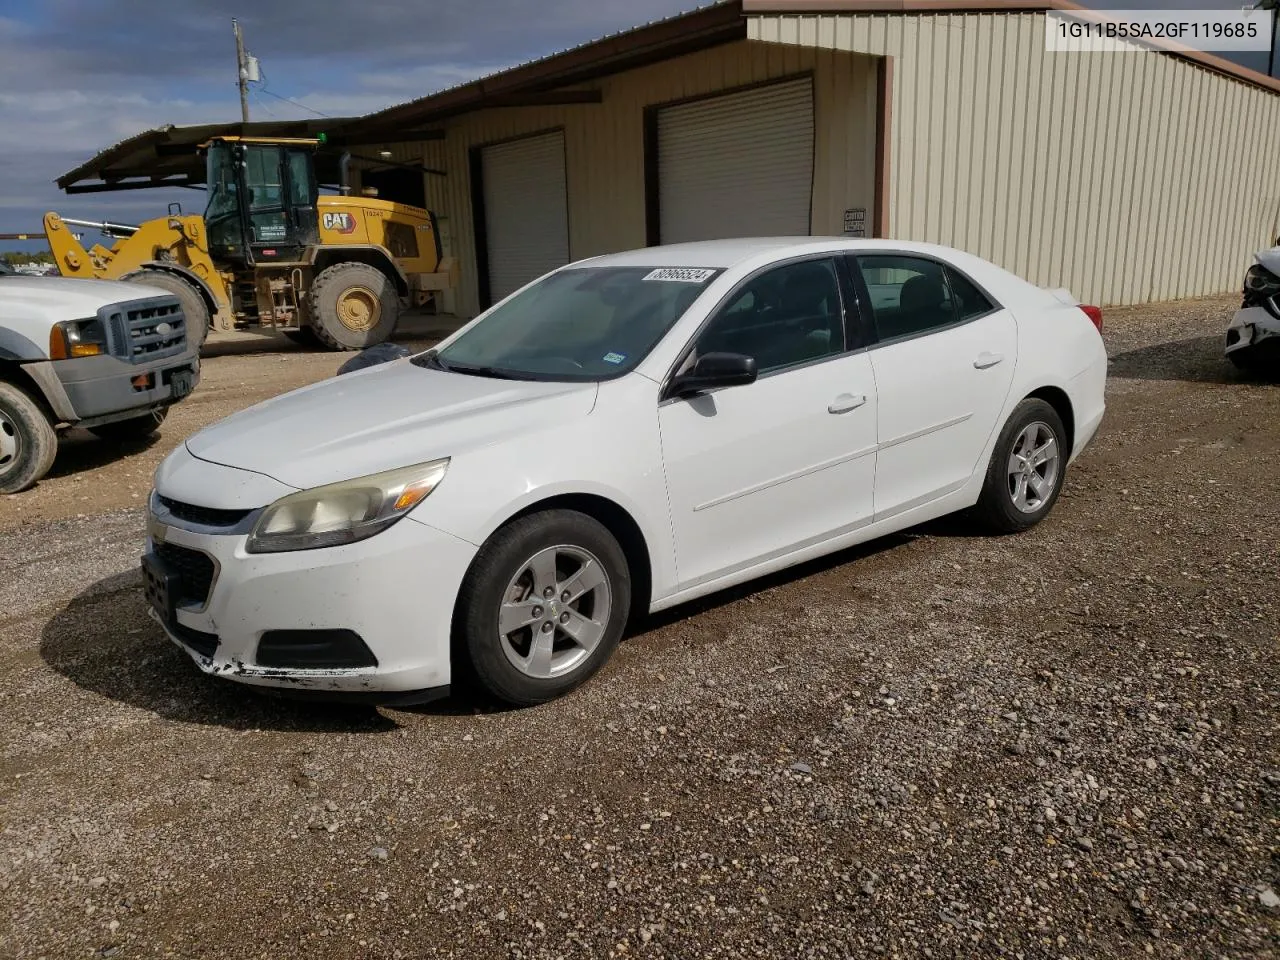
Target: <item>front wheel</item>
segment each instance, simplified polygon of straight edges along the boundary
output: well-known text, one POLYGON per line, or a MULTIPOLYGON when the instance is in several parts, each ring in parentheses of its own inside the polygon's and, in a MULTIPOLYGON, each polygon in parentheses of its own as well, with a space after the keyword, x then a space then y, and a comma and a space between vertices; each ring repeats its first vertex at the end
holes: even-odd
POLYGON ((13 494, 28 489, 45 476, 56 458, 57 436, 53 425, 38 402, 23 389, 11 383, 0 382, 0 494, 13 494))
POLYGON ((595 519, 576 511, 553 510, 519 519, 498 531, 480 550, 462 586, 455 647, 466 656, 477 680, 495 697, 517 706, 536 705, 566 694, 589 679, 613 655, 625 627, 631 602, 631 579, 624 552, 610 532, 595 519))
POLYGON ((1066 432, 1060 416, 1051 405, 1040 399, 1028 398, 1017 405, 998 438, 988 468, 984 486, 975 512, 984 525, 998 532, 1018 532, 1036 525, 1049 513, 1060 494, 1065 477, 1067 456, 1066 432))
POLYGON ((141 416, 109 423, 89 428, 89 432, 101 439, 116 442, 126 442, 142 440, 154 434, 167 418, 168 408, 159 408, 141 416))

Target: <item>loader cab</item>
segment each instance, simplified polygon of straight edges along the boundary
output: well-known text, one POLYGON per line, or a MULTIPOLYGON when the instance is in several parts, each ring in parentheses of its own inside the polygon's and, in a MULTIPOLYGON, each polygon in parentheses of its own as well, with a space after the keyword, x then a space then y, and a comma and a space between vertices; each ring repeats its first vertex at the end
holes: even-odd
POLYGON ((246 267, 275 262, 292 262, 302 259, 306 249, 318 242, 317 184, 314 172, 314 141, 265 141, 246 138, 217 138, 205 145, 208 201, 204 216, 211 257, 217 262, 246 267))

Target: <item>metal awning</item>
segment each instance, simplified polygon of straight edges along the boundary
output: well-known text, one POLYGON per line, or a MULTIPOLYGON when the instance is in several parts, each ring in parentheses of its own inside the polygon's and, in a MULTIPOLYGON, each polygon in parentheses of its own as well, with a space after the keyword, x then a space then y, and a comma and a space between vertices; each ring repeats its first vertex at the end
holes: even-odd
POLYGON ((205 180, 205 165, 196 148, 214 136, 244 136, 274 138, 310 138, 324 132, 330 148, 317 154, 317 176, 323 182, 337 182, 340 148, 353 117, 311 120, 208 124, 185 126, 168 125, 140 133, 104 150, 84 164, 57 178, 56 184, 69 194, 177 186, 202 186, 205 180))

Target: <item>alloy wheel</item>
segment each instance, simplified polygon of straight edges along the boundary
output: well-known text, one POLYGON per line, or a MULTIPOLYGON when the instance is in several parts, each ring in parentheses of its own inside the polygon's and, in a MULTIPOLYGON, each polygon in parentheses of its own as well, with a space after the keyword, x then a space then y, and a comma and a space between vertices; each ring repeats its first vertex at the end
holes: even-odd
POLYGON ((539 551, 522 564, 504 592, 497 623, 500 645, 509 662, 524 675, 537 679, 550 679, 568 674, 588 660, 604 636, 612 609, 612 592, 608 575, 598 558, 578 546, 558 545, 539 551))
POLYGON ((1015 441, 1008 462, 1008 480, 1010 496, 1015 507, 1023 513, 1034 513, 1042 508, 1056 489, 1060 466, 1060 455, 1058 439, 1049 425, 1037 420, 1024 428, 1015 441))

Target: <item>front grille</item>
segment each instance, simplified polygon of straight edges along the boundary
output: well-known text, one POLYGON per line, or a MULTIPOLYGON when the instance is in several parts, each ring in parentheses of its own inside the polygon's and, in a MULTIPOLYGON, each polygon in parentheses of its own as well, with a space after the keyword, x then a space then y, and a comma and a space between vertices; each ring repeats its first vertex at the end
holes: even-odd
POLYGON ((182 521, 202 526, 215 528, 234 527, 246 518, 253 511, 212 508, 185 503, 162 496, 158 496, 159 502, 176 518, 182 521))
POLYGON ((161 360, 181 354, 186 348, 186 320, 179 301, 172 297, 155 297, 113 305, 102 310, 110 336, 112 354, 134 363, 143 363, 161 360))
POLYGON ((200 551, 169 543, 161 543, 156 545, 155 551, 159 558, 179 576, 177 601, 203 605, 207 600, 212 587, 215 574, 215 564, 210 556, 200 551))

